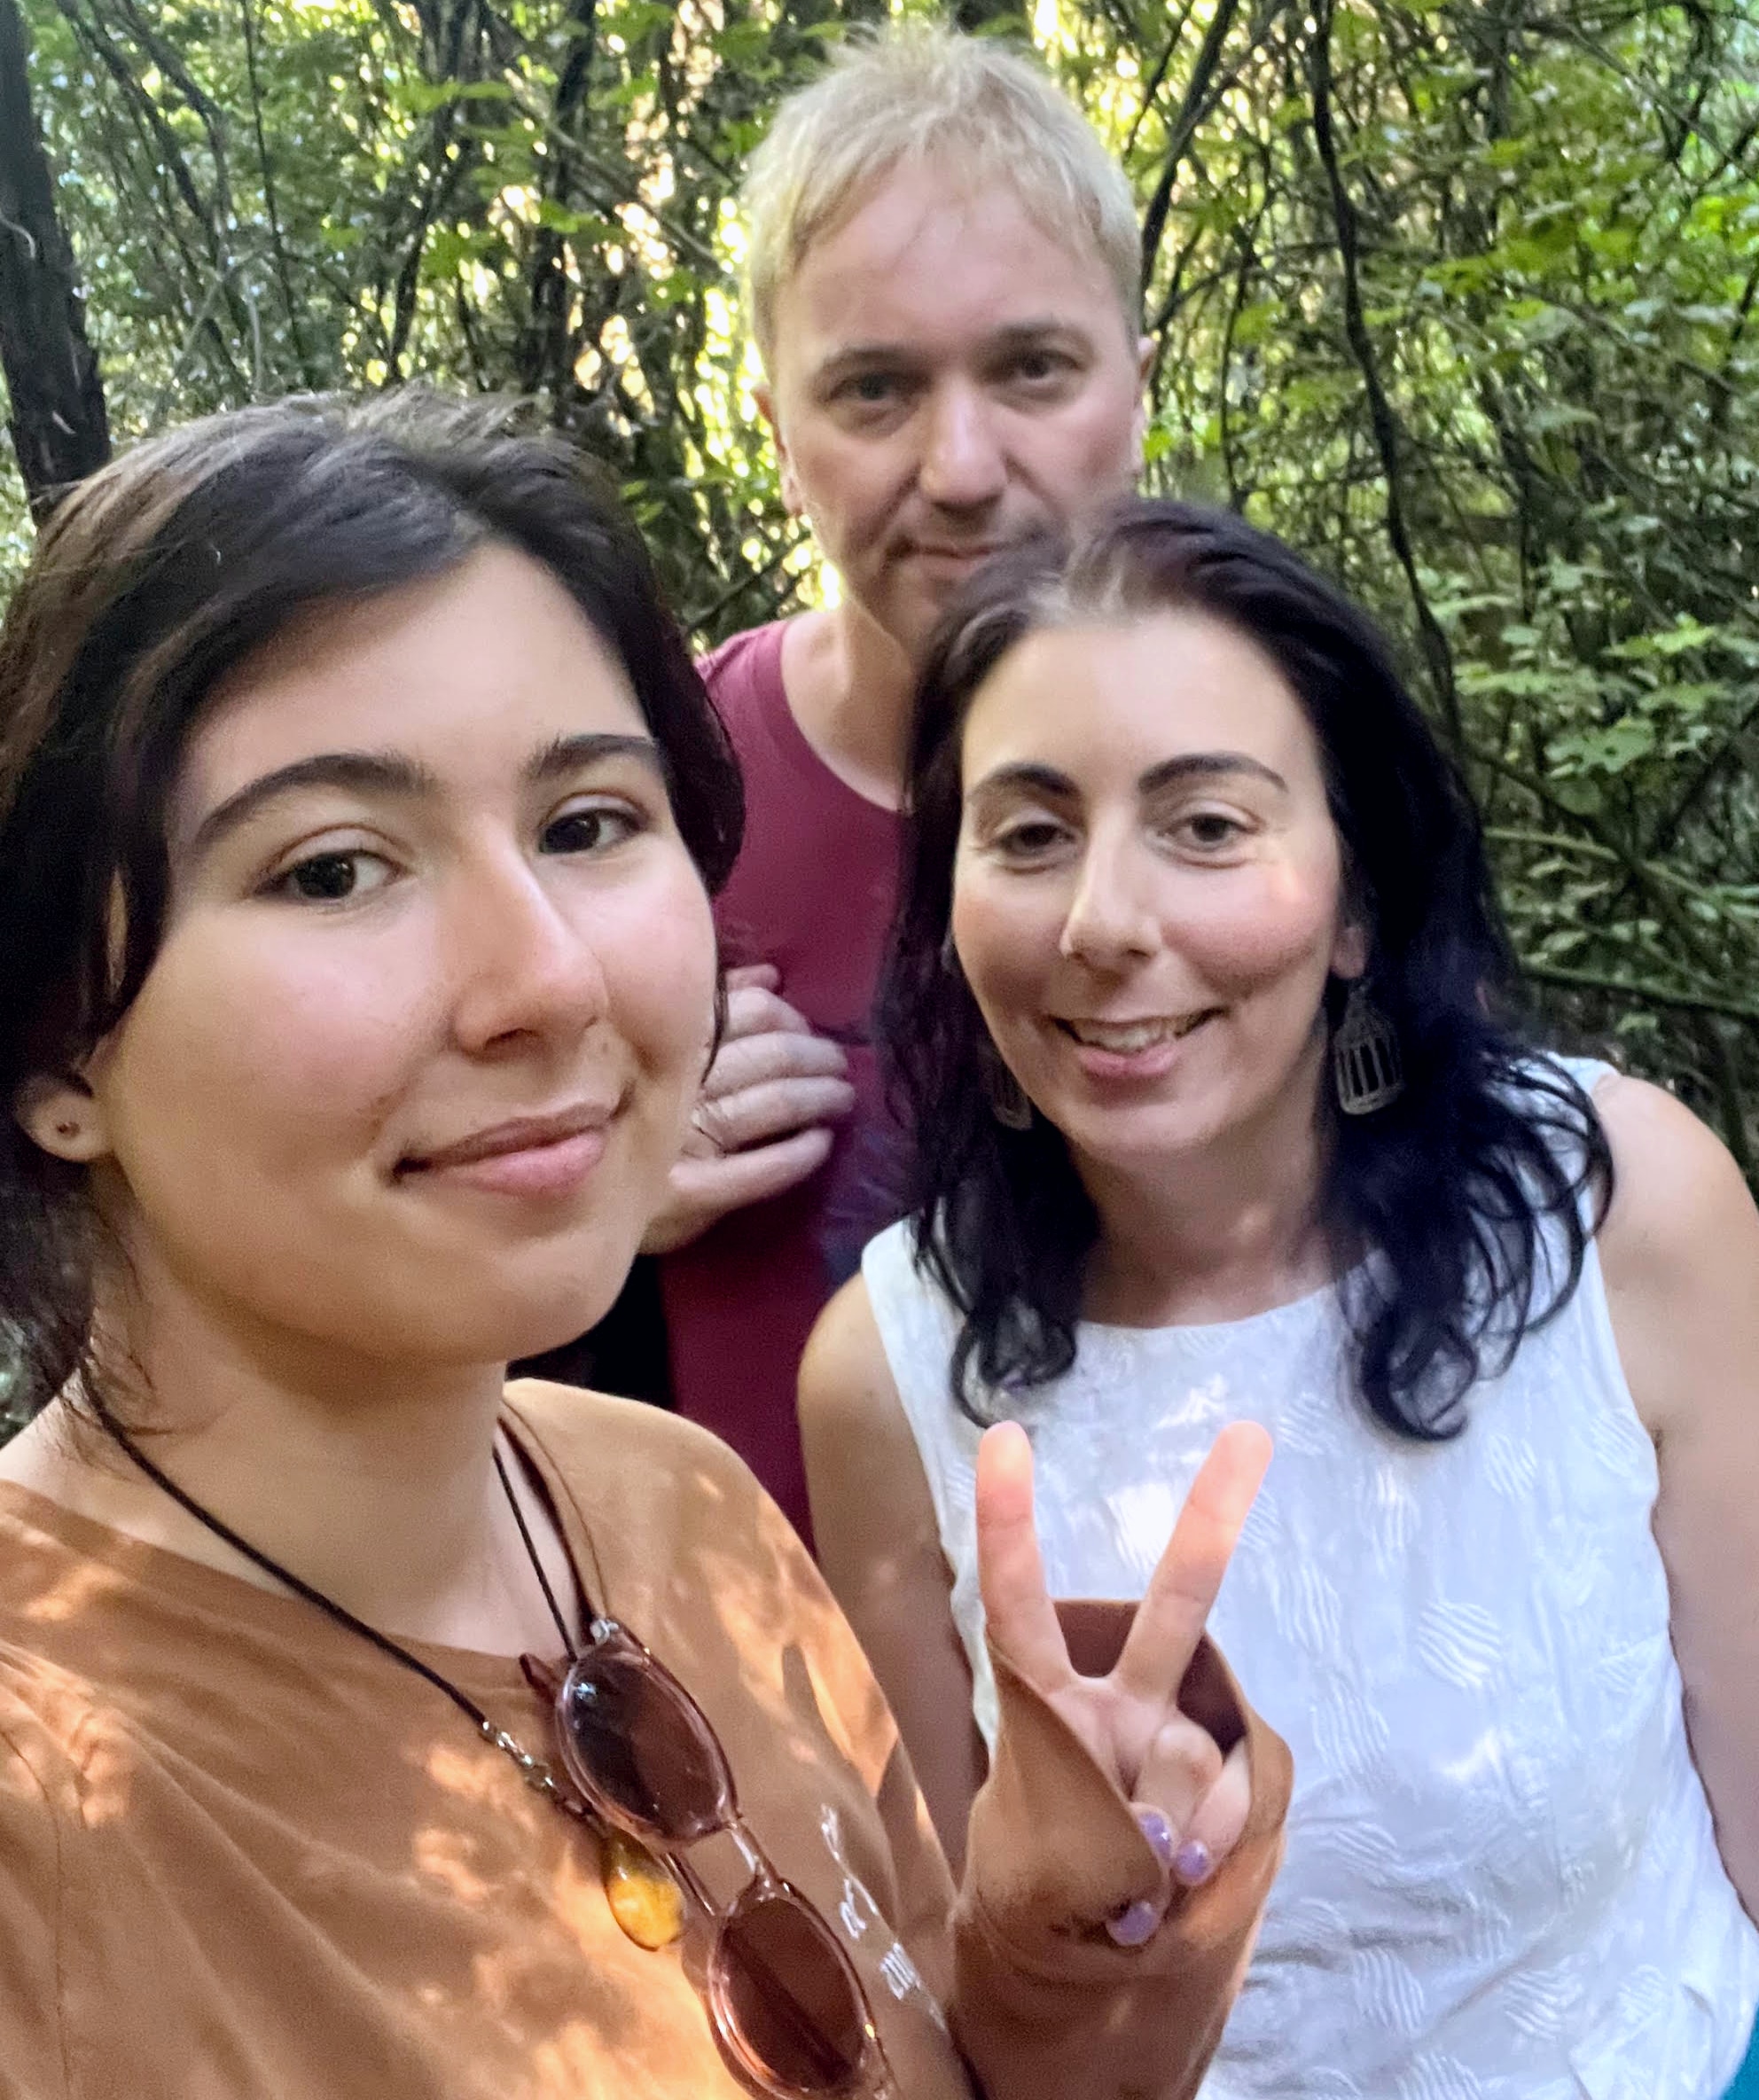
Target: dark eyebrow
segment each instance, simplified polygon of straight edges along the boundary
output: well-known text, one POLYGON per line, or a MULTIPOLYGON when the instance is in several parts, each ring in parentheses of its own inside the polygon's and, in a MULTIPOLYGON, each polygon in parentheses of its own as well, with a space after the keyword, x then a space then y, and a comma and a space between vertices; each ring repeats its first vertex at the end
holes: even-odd
POLYGON ((284 795, 309 787, 331 787, 408 799, 435 792, 438 783, 432 772, 400 754, 364 752, 340 752, 314 754, 260 777, 222 801, 199 822, 186 849, 191 859, 200 856, 266 804, 284 795))
POLYGON ((1260 761, 1243 753, 1221 751, 1182 754, 1149 768, 1138 779, 1138 791, 1146 797, 1166 787, 1192 777, 1208 777, 1243 773, 1268 782, 1286 795, 1288 792, 1287 782, 1281 775, 1260 761))
MULTIPOLYGON (((402 754, 366 752, 315 753, 258 777, 217 805, 198 825, 186 849, 190 858, 196 859, 270 802, 284 795, 312 787, 334 787, 361 793, 408 800, 441 792, 440 778, 427 768, 402 754)), ((528 784, 542 785, 610 757, 630 756, 653 768, 663 785, 667 772, 656 744, 646 737, 606 733, 584 733, 558 738, 537 753, 522 769, 528 784)))
POLYGON ((1078 792, 1075 783, 1067 775, 1044 763, 1030 761, 1005 762, 980 778, 966 792, 965 801, 990 798, 1011 790, 1039 792, 1061 800, 1073 799, 1078 792))
MULTIPOLYGON (((1179 754, 1152 766, 1138 777, 1138 792, 1145 798, 1185 780, 1244 773, 1263 779, 1286 794, 1288 783, 1274 769, 1246 753, 1221 751, 1179 754)), ((973 784, 965 798, 989 797, 1010 790, 1040 792, 1061 800, 1072 799, 1080 792, 1073 779, 1054 768, 1033 761, 1002 764, 973 784)))
POLYGON ((607 759, 631 757, 652 769, 664 785, 668 779, 668 769, 661 749, 651 737, 605 732, 586 732, 556 738, 528 763, 524 773, 528 784, 542 785, 607 759))

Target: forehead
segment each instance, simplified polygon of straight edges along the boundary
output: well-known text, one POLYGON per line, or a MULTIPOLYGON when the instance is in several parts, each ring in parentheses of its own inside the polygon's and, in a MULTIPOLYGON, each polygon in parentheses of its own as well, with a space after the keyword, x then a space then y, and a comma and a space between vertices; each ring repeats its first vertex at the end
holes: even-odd
POLYGON ((1115 286, 1096 245, 1073 245, 1045 229, 1006 182, 970 177, 932 161, 907 163, 880 177, 848 212, 810 244, 777 297, 775 333, 778 358, 833 351, 856 339, 933 350, 1044 320, 1091 331, 1103 324, 1133 340, 1115 286))
POLYGON ((1135 777, 1165 758, 1201 752, 1239 751, 1276 769, 1294 787, 1299 781, 1323 793, 1318 745, 1294 690, 1268 652, 1237 628, 1205 613, 1180 607, 1124 621, 1040 630, 1006 654, 973 697, 961 744, 965 783, 997 765, 1033 760, 1051 763, 1078 783, 1135 777))
POLYGON ((536 743, 582 732, 642 733, 643 718, 623 667, 559 580, 540 564, 512 547, 490 543, 442 574, 359 602, 324 605, 301 614, 227 676, 215 695, 187 749, 177 796, 180 810, 192 816, 258 777, 320 753, 365 749, 407 753, 442 777, 522 765, 536 743))

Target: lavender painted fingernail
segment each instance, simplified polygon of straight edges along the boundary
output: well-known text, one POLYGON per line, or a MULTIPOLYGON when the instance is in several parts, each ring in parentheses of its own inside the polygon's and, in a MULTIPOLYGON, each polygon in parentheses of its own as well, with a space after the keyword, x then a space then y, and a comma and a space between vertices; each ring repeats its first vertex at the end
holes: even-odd
POLYGON ((1144 1836, 1163 1865, 1171 1868, 1175 1859, 1175 1836, 1169 1819, 1158 1810, 1138 1807, 1134 1811, 1144 1836))
POLYGON ((1208 1848, 1200 1839, 1191 1838, 1180 1846, 1171 1861, 1172 1870, 1183 1883, 1194 1886, 1205 1881, 1212 1872, 1214 1862, 1208 1848))
POLYGON ((1119 1946, 1134 1948, 1143 1945, 1156 1932, 1163 1914, 1156 1905, 1145 1899, 1135 1901, 1107 1922, 1106 1929, 1110 1938, 1119 1946))

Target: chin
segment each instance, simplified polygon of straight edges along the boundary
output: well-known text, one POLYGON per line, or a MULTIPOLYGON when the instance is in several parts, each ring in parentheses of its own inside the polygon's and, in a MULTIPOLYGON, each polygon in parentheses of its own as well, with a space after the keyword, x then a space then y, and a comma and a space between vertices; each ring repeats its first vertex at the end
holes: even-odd
POLYGON ((1081 1119, 1073 1119, 1064 1130, 1076 1151, 1114 1169, 1137 1172, 1161 1163, 1173 1164, 1215 1142, 1225 1128, 1225 1119, 1184 1108, 1171 1112, 1162 1105, 1081 1119))
POLYGON ((499 1269, 485 1263, 469 1282, 434 1300, 424 1330, 424 1354, 437 1352, 457 1362, 508 1362, 540 1355, 578 1339, 606 1316, 622 1290, 636 1250, 633 1243, 613 1253, 601 1246, 581 1248, 575 1243, 575 1259, 564 1262, 507 1262, 499 1269))
POLYGON ((950 598, 911 589, 892 591, 863 604, 874 625, 915 662, 919 662, 950 598))
POLYGON ((495 1354, 510 1362, 542 1354, 575 1341, 598 1324, 610 1312, 627 1278, 629 1264, 624 1263, 610 1281, 574 1280, 570 1288, 525 1300, 497 1330, 505 1339, 495 1354))

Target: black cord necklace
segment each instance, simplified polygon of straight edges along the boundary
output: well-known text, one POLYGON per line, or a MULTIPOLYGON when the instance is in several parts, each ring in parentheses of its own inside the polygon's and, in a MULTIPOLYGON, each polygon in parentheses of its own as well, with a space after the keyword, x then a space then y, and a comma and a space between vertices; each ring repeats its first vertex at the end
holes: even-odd
MULTIPOLYGON (((509 1732, 498 1726, 470 1696, 397 1642, 360 1619, 246 1541, 168 1476, 142 1450, 95 1391, 85 1395, 100 1425, 144 1475, 207 1529, 288 1589, 440 1690, 471 1721, 480 1735, 515 1762, 528 1784, 564 1813, 586 1823, 593 1820, 585 1804, 557 1777, 548 1763, 530 1754, 509 1732)), ((575 1661, 577 1652, 497 1448, 493 1454, 496 1469, 524 1545, 570 1662, 575 1661)))

